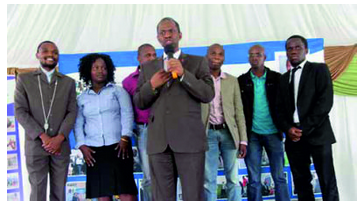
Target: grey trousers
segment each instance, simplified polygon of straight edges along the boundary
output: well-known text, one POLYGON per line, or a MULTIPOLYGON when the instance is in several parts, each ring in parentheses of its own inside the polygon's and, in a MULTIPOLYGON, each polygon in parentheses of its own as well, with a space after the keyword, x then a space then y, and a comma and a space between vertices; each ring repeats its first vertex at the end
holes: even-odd
POLYGON ((48 173, 50 177, 50 195, 49 197, 50 201, 65 201, 65 186, 67 178, 69 162, 70 162, 70 155, 62 155, 58 156, 50 155, 26 155, 26 166, 28 171, 29 177, 29 181, 31 186, 30 201, 46 201, 47 185, 48 173))
POLYGON ((166 151, 162 153, 149 155, 150 172, 151 176, 152 198, 156 201, 175 201, 176 199, 177 178, 180 177, 181 186, 182 188, 182 197, 183 201, 200 201, 205 200, 204 195, 204 176, 205 156, 205 152, 193 153, 175 153, 168 147, 166 151))

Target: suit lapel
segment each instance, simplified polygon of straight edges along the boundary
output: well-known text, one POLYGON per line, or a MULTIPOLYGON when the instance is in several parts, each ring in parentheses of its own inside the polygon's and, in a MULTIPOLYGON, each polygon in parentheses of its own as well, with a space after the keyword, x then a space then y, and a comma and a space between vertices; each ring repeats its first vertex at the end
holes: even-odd
MULTIPOLYGON (((147 76, 150 81, 152 77, 152 76, 160 70, 163 69, 164 71, 164 61, 163 56, 162 56, 158 58, 156 64, 155 62, 156 67, 150 67, 146 69, 150 74, 149 73, 149 77, 147 76)), ((172 81, 169 81, 169 85, 168 83, 166 83, 163 85, 158 88, 162 90, 163 90, 168 88, 170 85, 172 81)), ((146 73, 145 71, 144 73, 146 73)))
MULTIPOLYGON (((49 84, 46 76, 41 70, 40 67, 38 70, 34 72, 34 73, 35 76, 40 76, 41 83, 42 82, 46 83, 44 84, 49 84)), ((35 78, 38 79, 37 77, 35 78)))
POLYGON ((225 78, 221 78, 221 84, 220 88, 221 92, 220 93, 222 101, 222 105, 223 111, 227 110, 229 109, 225 109, 223 103, 227 103, 228 102, 228 98, 226 96, 230 94, 228 91, 231 90, 229 86, 228 85, 228 79, 227 74, 225 78))
POLYGON ((189 64, 188 61, 188 55, 183 53, 182 52, 179 58, 179 59, 181 62, 184 70, 187 70, 189 68, 188 65, 189 64))
POLYGON ((58 79, 58 83, 59 81, 58 77, 61 78, 62 76, 59 72, 55 71, 54 70, 53 76, 52 76, 50 84, 52 85, 55 83, 56 79, 58 79))
MULTIPOLYGON (((293 114, 292 110, 290 106, 292 106, 291 100, 291 96, 292 96, 289 89, 290 85, 290 78, 292 70, 290 70, 287 72, 281 78, 281 83, 280 81, 281 87, 282 90, 283 88, 283 91, 287 93, 286 94, 285 101, 288 105, 286 106, 288 106, 287 110, 289 111, 291 115, 293 114)), ((285 93, 283 93, 283 94, 284 95, 285 93)))
POLYGON ((308 81, 308 76, 309 72, 310 64, 309 62, 306 62, 304 66, 303 70, 301 74, 299 85, 298 94, 297 100, 299 101, 299 100, 301 93, 301 92, 305 86, 307 81, 308 81))
POLYGON ((291 72, 293 71, 290 70, 286 73, 288 73, 286 77, 283 79, 285 79, 287 80, 281 83, 287 83, 285 84, 287 85, 282 88, 287 90, 286 91, 288 94, 288 96, 292 96, 290 94, 289 85, 290 87, 290 83, 291 79, 290 81, 291 72))

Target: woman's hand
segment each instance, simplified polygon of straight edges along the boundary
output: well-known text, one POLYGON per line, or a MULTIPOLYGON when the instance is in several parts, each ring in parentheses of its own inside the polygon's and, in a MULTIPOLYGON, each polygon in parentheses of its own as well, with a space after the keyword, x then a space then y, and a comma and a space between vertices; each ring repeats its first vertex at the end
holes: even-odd
POLYGON ((122 159, 129 158, 128 145, 132 145, 128 143, 130 143, 130 141, 129 137, 125 136, 122 136, 120 141, 119 142, 119 143, 115 149, 116 150, 118 150, 118 157, 119 159, 120 155, 122 155, 122 159))
POLYGON ((85 160, 85 161, 89 167, 94 166, 94 163, 97 161, 93 158, 92 154, 93 154, 96 152, 87 146, 85 145, 83 145, 78 148, 82 151, 83 157, 85 160))

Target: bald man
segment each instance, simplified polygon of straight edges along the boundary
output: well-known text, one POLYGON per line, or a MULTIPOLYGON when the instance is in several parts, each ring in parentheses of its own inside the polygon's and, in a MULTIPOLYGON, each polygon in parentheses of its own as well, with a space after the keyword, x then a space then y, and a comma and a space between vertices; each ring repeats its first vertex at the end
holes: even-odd
POLYGON ((279 82, 280 74, 271 70, 263 65, 266 59, 265 49, 259 45, 254 45, 249 50, 249 61, 251 68, 248 72, 238 77, 246 119, 248 140, 247 153, 245 160, 247 167, 249 179, 247 194, 249 201, 262 201, 261 168, 261 163, 262 149, 264 148, 267 153, 270 162, 271 172, 275 186, 275 199, 278 201, 290 201, 287 185, 283 170, 284 162, 284 152, 283 148, 282 135, 277 127, 276 108, 275 101, 279 82))
POLYGON ((227 184, 227 196, 229 201, 241 201, 241 188, 239 184, 238 173, 238 163, 237 156, 243 158, 246 154, 246 149, 247 141, 245 121, 239 86, 236 77, 226 73, 221 70, 225 57, 225 52, 222 45, 218 44, 213 44, 208 49, 207 55, 211 76, 214 82, 215 92, 215 98, 208 104, 202 104, 202 119, 206 125, 208 134, 207 137, 209 150, 206 152, 205 167, 205 171, 204 190, 207 201, 217 201, 217 184, 218 162, 220 152, 222 157, 227 184))

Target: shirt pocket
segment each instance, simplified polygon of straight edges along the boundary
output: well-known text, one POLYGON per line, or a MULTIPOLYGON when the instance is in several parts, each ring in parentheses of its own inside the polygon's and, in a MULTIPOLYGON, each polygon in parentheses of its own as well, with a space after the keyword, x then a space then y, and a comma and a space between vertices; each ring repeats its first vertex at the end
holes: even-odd
POLYGON ((103 102, 103 106, 102 111, 118 112, 120 109, 120 107, 119 102, 117 96, 113 93, 108 94, 103 96, 101 101, 103 102))

